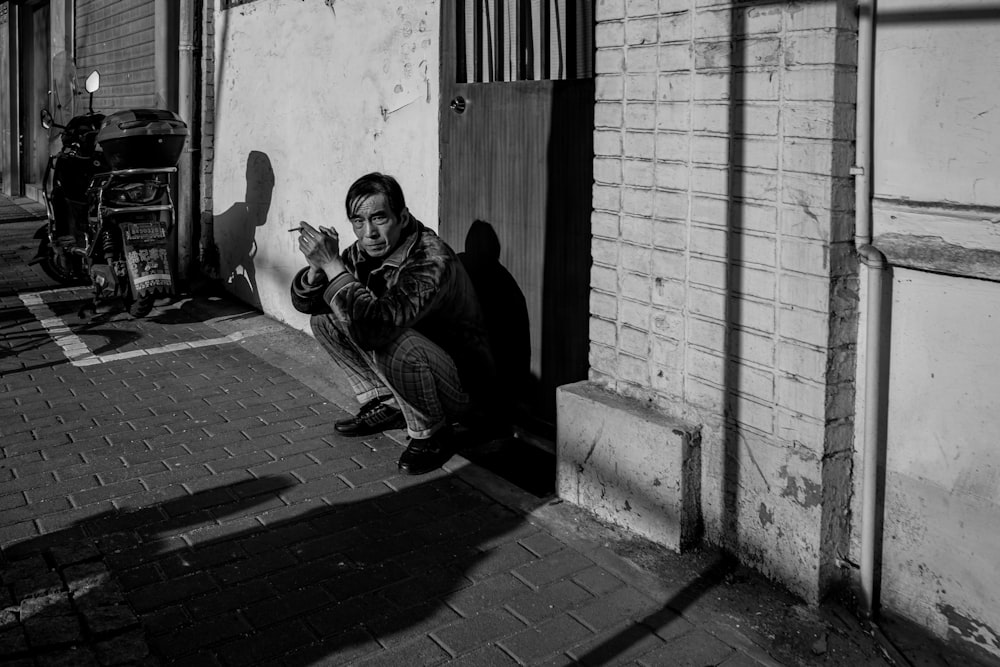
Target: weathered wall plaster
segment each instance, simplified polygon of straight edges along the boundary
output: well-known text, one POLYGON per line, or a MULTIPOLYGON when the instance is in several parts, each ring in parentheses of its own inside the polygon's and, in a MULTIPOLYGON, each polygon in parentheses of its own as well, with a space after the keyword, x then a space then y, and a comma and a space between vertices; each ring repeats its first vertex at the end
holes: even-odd
POLYGON ((878 112, 875 123, 874 146, 876 162, 874 190, 880 196, 932 202, 948 202, 984 206, 1000 206, 1000 125, 1000 68, 995 57, 1000 47, 1000 17, 989 18, 973 12, 997 7, 995 0, 972 0, 960 3, 943 3, 938 0, 878 0, 876 81, 878 112))
POLYGON ((966 642, 1000 657, 1000 455, 1000 359, 995 348, 1000 337, 1000 287, 996 283, 897 269, 893 286, 885 527, 883 574, 883 601, 888 609, 899 611, 944 636, 966 642))
MULTIPOLYGON (((882 605, 972 649, 1000 657, 1000 398, 1000 282, 1000 179, 1000 75, 995 55, 1000 45, 1000 16, 981 13, 997 4, 978 0, 954 6, 928 0, 879 0, 877 23, 873 237, 896 267, 892 271, 890 304, 887 469, 882 578, 882 605), (915 271, 902 266, 954 275, 915 271)), ((864 424, 865 404, 858 400, 856 424, 864 424)), ((859 353, 859 384, 864 382, 864 353, 859 353)), ((859 558, 857 523, 851 553, 859 558)), ((861 470, 861 449, 857 449, 854 464, 861 470)), ((857 517, 861 495, 857 493, 854 508, 857 517)))
POLYGON ((215 63, 215 94, 213 190, 214 233, 220 256, 220 276, 231 292, 279 320, 307 329, 307 320, 291 308, 288 297, 289 280, 304 263, 297 248, 297 235, 287 232, 301 220, 334 227, 345 241, 354 238, 343 209, 345 191, 356 177, 376 169, 392 174, 402 183, 410 210, 429 226, 437 228, 438 166, 438 3, 432 0, 385 3, 332 2, 320 0, 258 0, 214 13, 215 63))

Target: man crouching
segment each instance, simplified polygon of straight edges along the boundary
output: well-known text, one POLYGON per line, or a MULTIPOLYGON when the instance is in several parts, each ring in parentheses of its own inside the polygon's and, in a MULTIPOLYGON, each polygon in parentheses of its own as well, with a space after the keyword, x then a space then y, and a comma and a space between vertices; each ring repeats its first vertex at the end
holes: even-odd
POLYGON ((494 379, 494 367, 483 318, 472 283, 455 253, 444 241, 409 213, 400 186, 393 177, 375 172, 359 178, 348 190, 345 205, 357 240, 341 253, 338 234, 331 228, 300 223, 299 248, 309 265, 294 277, 290 291, 295 309, 312 315, 310 322, 315 337, 345 373, 362 407, 356 416, 335 422, 335 430, 346 436, 363 436, 406 425, 410 442, 397 463, 402 472, 419 476, 443 465, 455 453, 451 423, 471 413, 476 404, 488 400, 494 379))

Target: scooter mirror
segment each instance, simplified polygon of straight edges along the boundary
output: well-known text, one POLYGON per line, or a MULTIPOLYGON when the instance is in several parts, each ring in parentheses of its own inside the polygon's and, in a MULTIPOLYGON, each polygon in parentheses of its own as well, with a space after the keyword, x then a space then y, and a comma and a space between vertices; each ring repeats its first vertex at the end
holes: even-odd
POLYGON ((53 125, 53 118, 50 112, 46 109, 42 109, 40 113, 41 125, 46 129, 50 129, 53 125))
POLYGON ((98 90, 100 86, 100 76, 98 71, 94 70, 87 78, 85 84, 85 88, 87 92, 92 94, 98 90))

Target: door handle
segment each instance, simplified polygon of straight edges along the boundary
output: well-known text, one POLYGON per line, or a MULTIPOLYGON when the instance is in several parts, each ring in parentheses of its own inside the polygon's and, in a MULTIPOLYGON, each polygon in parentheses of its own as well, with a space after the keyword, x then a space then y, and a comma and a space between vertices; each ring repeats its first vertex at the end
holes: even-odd
POLYGON ((456 96, 450 103, 450 107, 456 114, 460 114, 464 113, 467 104, 465 98, 461 96, 456 96))

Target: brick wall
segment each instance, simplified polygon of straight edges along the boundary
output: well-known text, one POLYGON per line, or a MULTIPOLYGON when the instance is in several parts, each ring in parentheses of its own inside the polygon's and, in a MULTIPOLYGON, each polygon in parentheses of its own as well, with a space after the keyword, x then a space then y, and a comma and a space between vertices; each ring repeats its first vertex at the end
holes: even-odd
POLYGON ((156 99, 154 57, 154 0, 77 0, 75 15, 75 57, 78 93, 85 96, 82 83, 91 70, 98 69, 101 75, 101 87, 94 98, 94 107, 106 114, 117 110, 155 106, 156 99))
POLYGON ((851 180, 856 25, 852 4, 839 1, 727 3, 710 0, 597 0, 595 171, 591 284, 590 379, 620 393, 653 403, 674 416, 703 425, 703 509, 708 539, 738 551, 748 561, 814 599, 838 576, 832 565, 839 551, 846 554, 857 293, 852 244, 853 187, 851 180))

